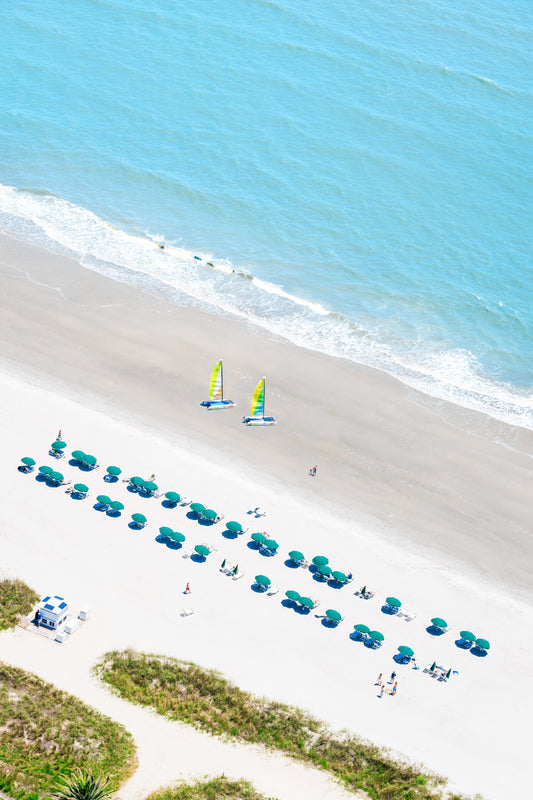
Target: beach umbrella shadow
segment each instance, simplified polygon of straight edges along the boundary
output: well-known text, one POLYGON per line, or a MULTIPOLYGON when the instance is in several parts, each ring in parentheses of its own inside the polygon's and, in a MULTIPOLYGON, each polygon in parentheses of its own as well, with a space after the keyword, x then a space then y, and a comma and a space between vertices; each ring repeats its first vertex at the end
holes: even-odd
POLYGON ((265 593, 268 587, 266 586, 260 586, 255 583, 250 585, 250 587, 252 591, 256 593, 261 594, 265 593))
POLYGON ((352 631, 354 632, 350 633, 349 637, 352 641, 359 642, 363 642, 366 638, 365 634, 356 631, 352 631))
POLYGON ((145 527, 145 525, 136 522, 134 521, 130 521, 132 522, 128 523, 128 527, 133 530, 139 530, 145 527))
POLYGON ((190 558, 190 560, 200 564, 201 563, 205 563, 206 561, 206 557, 201 555, 198 553, 193 553, 190 558))
POLYGON ((472 642, 469 641, 461 638, 455 640, 455 645, 459 648, 465 650, 470 650, 472 647, 472 642))
POLYGON ((174 502, 167 499, 164 499, 161 504, 164 508, 171 509, 177 507, 177 502, 174 502))
POLYGON ((296 569, 300 568, 300 564, 289 558, 284 561, 284 565, 289 568, 292 569, 296 569))
POLYGON ((111 517, 116 518, 120 517, 122 512, 114 509, 107 509, 106 514, 111 517))
POLYGON ((170 539, 168 539, 165 543, 168 549, 174 550, 178 550, 182 549, 182 543, 180 542, 176 542, 170 539))
POLYGON ((261 544, 252 540, 247 543, 247 547, 252 550, 255 551, 259 551, 261 547, 261 544))
POLYGON ((433 636, 438 637, 444 634, 446 631, 432 624, 431 624, 426 628, 426 632, 433 636))
POLYGON ((332 629, 337 627, 339 623, 326 617, 322 617, 321 622, 322 626, 323 626, 328 629, 332 629))
POLYGON ((488 652, 484 649, 480 648, 476 645, 475 645, 470 649, 470 653, 475 656, 479 658, 483 658, 487 656, 488 652))
POLYGON ((233 540, 238 538, 239 534, 235 532, 225 529, 222 532, 222 536, 227 539, 229 540, 233 540))
POLYGON ((109 474, 106 474, 103 478, 104 481, 108 483, 115 483, 119 480, 118 476, 109 474))
POLYGON ((387 615, 391 616, 397 614, 398 610, 398 609, 386 603, 381 607, 381 612, 387 615))

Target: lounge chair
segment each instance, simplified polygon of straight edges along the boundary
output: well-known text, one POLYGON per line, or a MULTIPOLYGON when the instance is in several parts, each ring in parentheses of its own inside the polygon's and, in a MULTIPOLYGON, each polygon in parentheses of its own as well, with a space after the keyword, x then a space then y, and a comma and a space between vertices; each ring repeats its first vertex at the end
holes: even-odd
POLYGON ((243 577, 245 573, 243 571, 239 571, 234 575, 232 577, 233 581, 238 580, 243 577))
POLYGON ((179 505, 184 507, 190 505, 191 501, 192 502, 191 498, 181 497, 181 498, 178 504, 179 505))
POLYGON ((267 591, 267 595, 272 596, 278 593, 279 591, 279 587, 275 586, 270 586, 268 590, 267 591))
POLYGON ((188 608, 182 608, 180 612, 180 615, 183 617, 188 616, 194 613, 194 609, 188 608))
POLYGON ((219 522, 224 519, 224 515, 223 514, 219 514, 213 521, 213 524, 215 524, 219 522))
POLYGON ((403 616, 404 620, 408 622, 409 622, 416 618, 416 614, 412 613, 413 612, 404 611, 403 616))
POLYGON ((182 554, 182 558, 186 559, 191 557, 191 552, 189 551, 184 551, 182 554))
POLYGON ((62 450, 56 450, 50 449, 49 454, 51 456, 57 459, 64 457, 66 451, 62 450))

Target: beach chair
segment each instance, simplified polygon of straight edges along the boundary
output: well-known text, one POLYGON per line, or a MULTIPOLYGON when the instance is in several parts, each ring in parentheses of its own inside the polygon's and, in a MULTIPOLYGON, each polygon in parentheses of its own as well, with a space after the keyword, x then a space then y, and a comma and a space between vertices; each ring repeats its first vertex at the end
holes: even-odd
POLYGON ((214 519, 213 524, 215 524, 219 522, 224 519, 224 515, 222 514, 220 514, 214 519))
POLYGON ((404 611, 403 616, 404 620, 408 622, 409 622, 416 618, 416 614, 413 613, 408 611, 404 611))
POLYGON ((189 551, 184 551, 182 554, 182 558, 186 559, 191 557, 191 552, 189 551))
POLYGON ((314 600, 313 604, 312 609, 316 609, 320 604, 320 601, 316 600, 314 600))
POLYGON ((179 505, 183 507, 190 505, 191 501, 192 502, 191 498, 181 497, 180 502, 179 500, 179 505))
POLYGON ((238 580, 243 577, 245 573, 242 571, 240 571, 236 573, 238 574, 233 575, 232 579, 235 581, 238 580))
POLYGON ((279 587, 275 586, 270 586, 268 590, 267 589, 267 594, 268 596, 272 596, 278 593, 279 591, 279 587))
POLYGON ((183 617, 188 616, 194 613, 194 609, 188 608, 182 608, 180 612, 180 615, 183 617))
POLYGON ((62 450, 56 450, 50 449, 49 451, 49 455, 57 459, 64 457, 66 451, 62 450))

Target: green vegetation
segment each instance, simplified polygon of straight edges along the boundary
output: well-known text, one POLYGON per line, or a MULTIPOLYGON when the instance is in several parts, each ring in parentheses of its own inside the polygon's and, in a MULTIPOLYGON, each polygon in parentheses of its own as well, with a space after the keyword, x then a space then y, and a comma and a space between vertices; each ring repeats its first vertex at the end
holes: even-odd
POLYGON ((110 778, 95 774, 91 770, 85 771, 78 768, 70 777, 61 779, 59 783, 55 795, 56 800, 105 800, 113 793, 110 778))
POLYGON ((149 796, 148 800, 274 800, 274 798, 267 798, 262 794, 258 793, 249 782, 243 780, 233 781, 223 776, 205 781, 198 781, 192 784, 179 784, 174 787, 160 790, 149 796))
POLYGON ((22 581, 5 579, 0 582, 0 630, 4 630, 15 626, 22 615, 28 615, 40 598, 35 592, 22 581))
POLYGON ((109 778, 109 786, 114 791, 132 772, 135 765, 135 749, 131 735, 119 724, 86 706, 78 699, 41 680, 36 676, 0 662, 0 788, 16 800, 34 800, 51 797, 60 776, 69 776, 78 768, 93 770, 109 778))
MULTIPOLYGON (((220 736, 234 737, 246 742, 261 743, 291 756, 329 771, 352 791, 365 790, 373 800, 436 800, 442 798, 445 780, 410 764, 395 761, 386 751, 350 735, 335 735, 323 724, 301 710, 256 697, 231 684, 218 672, 203 669, 192 663, 129 651, 108 653, 96 669, 101 678, 123 697, 135 703, 152 707, 160 714, 220 736)), ((462 800, 457 794, 448 800, 462 800)))

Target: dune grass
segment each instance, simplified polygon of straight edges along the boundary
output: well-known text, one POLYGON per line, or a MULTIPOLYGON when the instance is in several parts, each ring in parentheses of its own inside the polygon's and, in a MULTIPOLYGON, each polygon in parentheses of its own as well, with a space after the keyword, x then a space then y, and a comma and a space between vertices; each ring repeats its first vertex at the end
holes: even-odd
POLYGON ((133 738, 122 726, 85 705, 78 699, 41 680, 36 676, 0 662, 0 788, 16 800, 38 800, 51 797, 61 776, 68 776, 77 768, 90 769, 110 777, 110 784, 114 790, 132 773, 136 763, 133 738))
POLYGON ((159 790, 149 796, 146 800, 275 800, 275 798, 267 798, 262 794, 257 792, 249 782, 244 780, 233 781, 223 776, 205 780, 200 780, 192 784, 179 784, 173 787, 159 790))
POLYGON ((13 627, 16 625, 21 616, 28 615, 40 598, 34 590, 29 587, 22 581, 17 579, 13 580, 8 579, 0 580, 0 631, 13 627))
POLYGON ((230 683, 218 672, 203 669, 192 663, 164 657, 125 651, 108 653, 96 668, 97 674, 120 695, 132 702, 154 708, 158 713, 216 735, 236 738, 244 742, 257 743, 279 750, 292 757, 329 771, 351 791, 365 790, 373 800, 440 800, 444 797, 454 800, 465 799, 445 792, 445 779, 427 772, 420 767, 394 760, 385 750, 351 735, 335 735, 322 723, 301 710, 253 696, 230 683))

